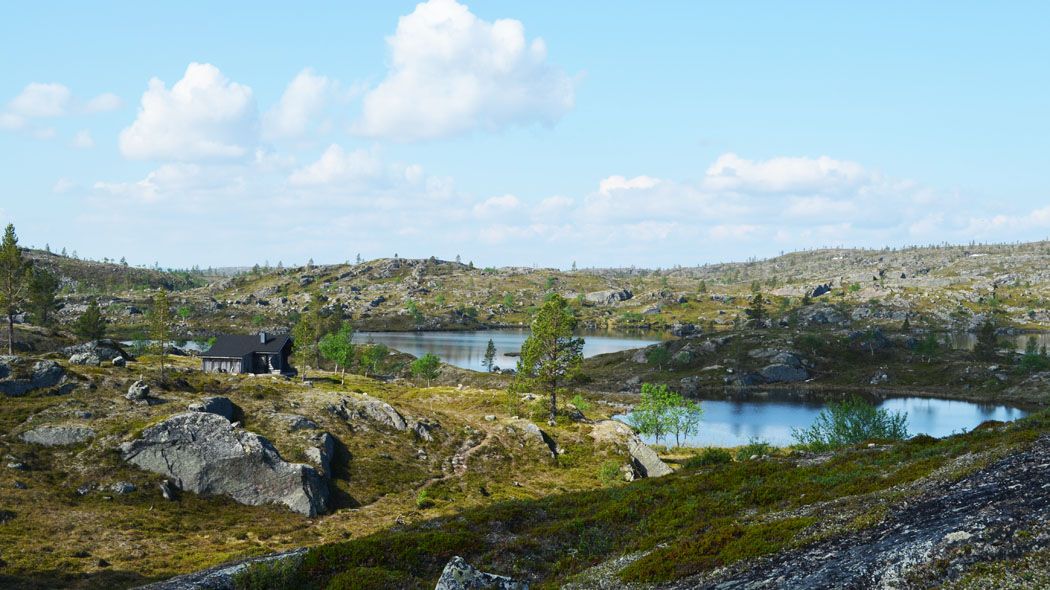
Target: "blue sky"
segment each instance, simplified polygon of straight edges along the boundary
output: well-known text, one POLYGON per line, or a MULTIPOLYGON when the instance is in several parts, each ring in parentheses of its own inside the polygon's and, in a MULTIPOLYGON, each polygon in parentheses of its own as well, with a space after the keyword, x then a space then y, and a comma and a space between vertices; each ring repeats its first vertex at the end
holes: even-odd
POLYGON ((1050 13, 1046 3, 765 3, 431 2, 335 3, 292 8, 274 3, 37 3, 9 8, 0 26, 0 174, 0 222, 16 224, 22 243, 169 267, 345 261, 356 256, 462 257, 479 265, 671 266, 746 259, 806 248, 1046 239, 1050 228, 1050 43, 1044 29, 1050 13))

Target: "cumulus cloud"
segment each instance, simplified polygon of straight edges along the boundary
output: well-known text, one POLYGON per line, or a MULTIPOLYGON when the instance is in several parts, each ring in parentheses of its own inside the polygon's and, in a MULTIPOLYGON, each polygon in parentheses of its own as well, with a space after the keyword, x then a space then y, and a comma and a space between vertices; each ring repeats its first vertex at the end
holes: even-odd
POLYGON ((60 117, 66 114, 72 99, 72 93, 67 86, 57 83, 38 83, 34 82, 27 85, 21 93, 11 100, 8 106, 9 112, 27 118, 49 118, 60 117))
POLYGON ((476 217, 483 218, 489 218, 505 216, 517 210, 521 207, 521 201, 515 196, 511 194, 490 198, 480 203, 476 204, 473 208, 473 212, 476 217))
POLYGON ((306 134, 310 127, 317 123, 317 119, 335 97, 337 91, 335 83, 324 76, 316 74, 312 68, 305 68, 288 85, 278 103, 265 113, 262 120, 263 138, 274 139, 298 137, 306 134))
POLYGON ((875 176, 858 163, 837 160, 824 156, 815 159, 804 157, 777 157, 762 161, 758 161, 742 158, 733 153, 722 154, 707 170, 702 184, 706 189, 720 191, 733 191, 759 193, 837 193, 854 189, 873 180, 875 176))
POLYGON ((122 99, 114 93, 103 93, 88 101, 84 106, 84 110, 89 113, 98 113, 114 111, 123 108, 124 104, 122 99))
POLYGON ((452 0, 431 0, 418 5, 411 14, 401 17, 394 35, 387 38, 392 66, 384 80, 364 96, 360 118, 353 129, 361 135, 407 141, 444 137, 480 129, 494 131, 514 124, 536 122, 552 124, 574 105, 574 83, 563 70, 547 62, 546 45, 540 37, 527 41, 521 21, 504 19, 488 22, 477 18, 467 7, 452 0))
POLYGON ((52 189, 52 192, 56 194, 62 194, 68 192, 77 186, 76 184, 69 180, 65 178, 60 178, 55 184, 52 189))
POLYGON ((331 144, 317 161, 294 171, 289 178, 289 184, 301 186, 322 185, 339 185, 346 188, 355 189, 373 185, 386 178, 387 167, 375 151, 359 149, 347 153, 340 145, 331 144))
POLYGON ((122 154, 127 158, 184 161, 226 159, 239 159, 251 154, 258 136, 258 118, 251 88, 228 80, 214 65, 190 63, 182 79, 168 89, 163 81, 153 77, 142 97, 136 120, 119 134, 119 146, 122 154))
POLYGON ((83 129, 76 134, 69 142, 69 146, 78 149, 88 149, 94 147, 94 142, 89 129, 83 129))

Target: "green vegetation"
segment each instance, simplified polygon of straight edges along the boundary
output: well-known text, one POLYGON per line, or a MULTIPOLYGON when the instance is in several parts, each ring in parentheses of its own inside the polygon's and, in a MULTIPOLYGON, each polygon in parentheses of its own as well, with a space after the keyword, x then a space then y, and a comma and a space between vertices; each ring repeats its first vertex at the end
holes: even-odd
POLYGON ((977 359, 985 361, 993 361, 997 359, 998 355, 998 342, 996 334, 996 325, 990 320, 985 320, 978 329, 977 338, 973 353, 977 359))
POLYGON ((752 437, 747 444, 737 449, 735 456, 736 461, 746 461, 756 456, 759 457, 775 454, 777 450, 773 445, 766 441, 752 437))
POLYGON ((103 317, 96 298, 93 298, 89 303, 87 308, 84 313, 80 315, 71 328, 74 334, 78 337, 84 340, 97 340, 105 337, 106 327, 106 321, 103 317))
POLYGON ((703 412, 698 402, 683 399, 681 395, 671 390, 666 385, 642 384, 640 402, 628 417, 629 423, 643 434, 654 437, 658 444, 662 437, 674 434, 676 441, 676 445, 680 445, 681 437, 687 437, 698 432, 703 412))
POLYGON ((493 370, 496 353, 497 352, 493 340, 489 339, 483 359, 483 365, 489 373, 493 370))
POLYGON ((167 359, 168 349, 171 338, 171 312, 167 292, 162 289, 153 297, 153 306, 150 321, 150 336, 153 341, 157 352, 156 356, 159 363, 161 382, 165 381, 165 364, 167 359))
POLYGON ((42 326, 49 326, 52 322, 52 315, 59 307, 59 303, 56 297, 58 293, 59 283, 58 277, 48 269, 34 266, 29 281, 29 292, 27 305, 35 323, 42 326))
POLYGON ((664 366, 667 365, 670 359, 670 354, 667 348, 663 346, 656 346, 647 352, 646 357, 648 364, 655 366, 660 370, 663 370, 664 366))
POLYGON ((438 377, 441 361, 439 357, 428 352, 421 357, 417 359, 410 364, 410 371, 417 377, 425 379, 429 388, 432 379, 438 377))
POLYGON ((726 449, 714 447, 710 447, 703 449, 700 454, 690 457, 683 466, 689 469, 729 463, 733 461, 733 455, 726 449))
POLYGON ((765 301, 760 293, 755 290, 755 293, 748 308, 745 311, 750 324, 759 328, 763 327, 763 321, 767 318, 767 313, 765 307, 765 301))
POLYGON ((531 327, 531 334, 522 345, 515 388, 520 391, 534 388, 545 390, 549 398, 549 422, 554 424, 556 415, 556 403, 559 383, 570 380, 582 362, 582 348, 585 340, 572 337, 577 321, 565 299, 555 293, 539 312, 531 327))
POLYGON ((793 436, 798 443, 813 451, 821 452, 861 443, 873 439, 903 440, 908 436, 906 428, 907 420, 907 413, 897 412, 892 413, 884 409, 877 409, 859 397, 855 396, 841 402, 833 402, 823 409, 811 427, 807 429, 793 429, 793 436))
POLYGON ((342 369, 341 384, 345 384, 345 369, 353 364, 355 353, 355 347, 352 343, 354 328, 348 322, 342 322, 337 332, 324 335, 318 345, 322 355, 327 359, 335 364, 337 370, 342 369))
POLYGON ((1047 357, 1046 347, 1039 348, 1037 340, 1033 335, 1027 339, 1025 351, 1019 362, 1019 367, 1022 372, 1028 373, 1046 370, 1050 365, 1050 358, 1047 357))
POLYGON ((7 317, 8 335, 8 355, 14 354, 14 316, 28 300, 28 284, 31 279, 31 264, 23 258, 19 249, 13 224, 8 223, 0 247, 0 311, 7 317))

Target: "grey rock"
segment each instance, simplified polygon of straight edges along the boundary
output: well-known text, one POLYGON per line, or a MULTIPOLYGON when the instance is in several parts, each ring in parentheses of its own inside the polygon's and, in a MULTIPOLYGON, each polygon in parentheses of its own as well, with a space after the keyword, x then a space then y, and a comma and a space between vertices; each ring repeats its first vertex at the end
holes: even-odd
POLYGON ((145 470, 169 477, 176 488, 195 493, 224 494, 243 504, 255 506, 270 503, 280 503, 303 515, 314 516, 325 511, 327 507, 328 491, 316 469, 308 465, 290 463, 284 460, 266 438, 234 427, 226 418, 206 412, 187 412, 173 416, 143 432, 142 438, 121 445, 122 456, 127 461, 145 470))
POLYGON ((808 380, 808 373, 804 368, 787 364, 780 363, 766 366, 758 371, 759 375, 768 383, 789 383, 808 380))
POLYGON ((168 501, 172 501, 174 498, 174 492, 168 480, 162 480, 158 485, 161 493, 164 500, 168 501))
POLYGON ((420 421, 414 421, 410 426, 410 430, 418 437, 422 440, 429 442, 433 441, 433 436, 431 433, 431 426, 427 423, 420 421))
POLYGON ((434 590, 528 590, 528 585, 508 577, 482 572, 471 566, 458 556, 454 556, 446 565, 436 585, 434 590))
POLYGON ((84 442, 94 437, 95 433, 92 429, 79 427, 42 426, 21 434, 21 438, 24 442, 49 446, 61 446, 84 442))
POLYGON ((228 398, 220 396, 209 396, 202 399, 198 402, 193 403, 188 406, 189 411, 196 412, 204 412, 218 415, 223 417, 228 420, 232 420, 234 409, 233 403, 228 398))
POLYGON ((557 445, 549 435, 533 422, 521 419, 512 422, 513 426, 518 428, 525 433, 527 440, 549 453, 552 458, 556 458, 557 454, 557 445))
POLYGON ((890 376, 884 372, 877 372, 869 381, 870 384, 875 385, 887 383, 890 381, 890 376))
POLYGON ((30 369, 28 365, 29 360, 24 358, 9 356, 0 356, 0 393, 13 397, 21 396, 33 390, 57 385, 62 381, 64 374, 62 367, 55 361, 47 360, 35 362, 30 369))
POLYGON ((358 419, 376 422, 382 425, 388 426, 400 431, 406 430, 408 426, 403 416, 387 403, 363 394, 358 398, 343 398, 338 406, 329 406, 327 410, 349 421, 358 419))
POLYGON ((117 357, 112 360, 112 365, 116 367, 125 367, 126 365, 126 361, 125 359, 121 357, 117 357))
POLYGON ((111 485, 109 489, 112 493, 119 494, 126 494, 134 492, 137 489, 135 485, 129 482, 118 482, 111 485))
POLYGON ((76 353, 69 358, 69 363, 73 365, 90 366, 99 366, 101 363, 101 359, 95 354, 88 352, 84 352, 82 353, 76 353))
POLYGON ((605 290, 588 293, 584 296, 586 302, 597 304, 610 304, 630 300, 634 296, 629 290, 623 289, 617 290, 613 289, 611 290, 605 290))
POLYGON ((149 385, 147 383, 140 381, 135 381, 129 388, 125 398, 132 401, 144 400, 149 397, 150 389, 149 385))
POLYGON ((308 548, 297 548, 288 551, 264 556, 249 558, 223 564, 204 570, 139 587, 132 590, 236 590, 237 586, 233 577, 250 565, 255 563, 291 560, 300 560, 308 548))
POLYGON ((95 490, 97 486, 93 483, 85 483, 77 488, 76 491, 77 494, 82 496, 87 494, 95 490))
POLYGON ((633 435, 627 438, 627 448, 635 468, 641 477, 658 477, 672 473, 671 468, 659 458, 657 454, 636 435, 633 435))
POLYGON ((273 418, 283 423, 289 431, 294 431, 312 429, 317 429, 320 427, 314 421, 304 416, 293 414, 274 413, 273 418))
POLYGON ((16 480, 12 486, 16 489, 28 489, 28 487, 25 483, 16 480))
POLYGON ((317 442, 317 446, 307 448, 305 452, 307 459, 321 468, 322 475, 326 478, 330 478, 331 474, 330 462, 334 452, 334 439, 329 433, 323 433, 312 442, 317 442))
POLYGON ((21 470, 28 470, 28 466, 24 462, 18 461, 7 462, 6 467, 10 469, 21 470))
POLYGON ((675 323, 671 325, 670 331, 672 335, 679 337, 684 337, 693 335, 699 333, 699 331, 696 326, 690 323, 675 323))
POLYGON ((120 344, 112 340, 106 339, 103 339, 67 347, 62 349, 61 352, 68 357, 80 354, 92 354, 100 359, 100 362, 111 362, 118 358, 125 360, 134 360, 133 356, 126 352, 120 344))

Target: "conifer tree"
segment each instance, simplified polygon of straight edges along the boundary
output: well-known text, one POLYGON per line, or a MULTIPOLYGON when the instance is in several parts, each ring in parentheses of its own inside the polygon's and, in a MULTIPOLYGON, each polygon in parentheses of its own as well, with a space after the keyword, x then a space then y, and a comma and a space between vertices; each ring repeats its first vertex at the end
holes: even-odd
POLYGON ((76 320, 72 326, 72 330, 77 337, 86 340, 97 340, 103 338, 105 334, 105 326, 106 322, 102 315, 97 299, 92 299, 84 313, 76 320))
POLYGON ((488 372, 492 371, 496 354, 496 349, 493 340, 489 339, 485 354, 484 355, 483 366, 485 366, 488 372))
POLYGON ((583 338, 573 338, 573 332, 577 323, 567 300, 556 293, 552 293, 549 299, 539 311, 531 327, 531 335, 522 345, 515 385, 515 389, 525 389, 535 386, 546 390, 550 399, 549 416, 549 423, 553 424, 556 416, 556 400, 559 381, 569 379, 577 371, 582 359, 582 350, 584 342, 583 338))
POLYGON ((170 336, 170 329, 172 318, 167 292, 161 288, 158 294, 154 296, 151 323, 151 337, 154 341, 154 346, 157 347, 160 365, 160 377, 163 382, 165 378, 165 364, 170 336))
POLYGON ((30 280, 31 264, 22 258, 13 224, 7 224, 0 246, 0 312, 7 316, 8 334, 8 354, 13 356, 14 350, 13 344, 14 332, 14 316, 27 301, 30 280))

